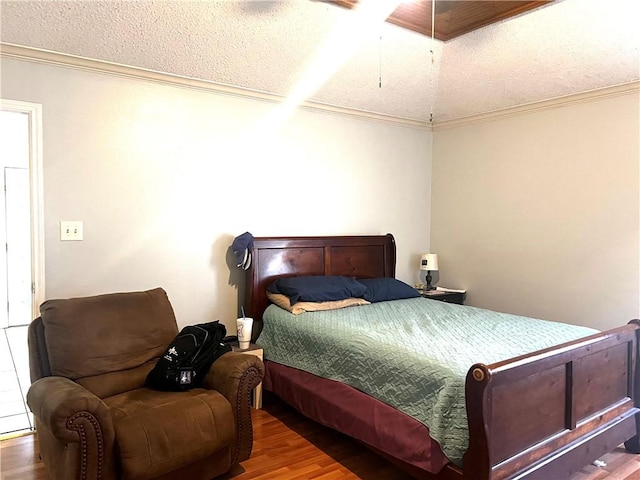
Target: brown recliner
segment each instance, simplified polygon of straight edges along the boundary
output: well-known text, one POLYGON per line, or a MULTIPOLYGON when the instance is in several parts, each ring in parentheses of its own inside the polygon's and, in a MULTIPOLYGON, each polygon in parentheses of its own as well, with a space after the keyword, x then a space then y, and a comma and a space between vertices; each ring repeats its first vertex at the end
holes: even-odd
POLYGON ((262 362, 255 356, 229 352, 215 361, 205 378, 202 387, 182 392, 165 392, 148 389, 143 386, 148 373, 178 332, 173 310, 164 290, 159 288, 143 292, 119 293, 91 297, 45 301, 40 308, 41 316, 31 323, 28 337, 32 385, 27 396, 27 402, 34 415, 41 453, 52 480, 83 479, 210 479, 227 471, 235 464, 249 458, 252 447, 251 392, 262 380, 264 370, 262 362))

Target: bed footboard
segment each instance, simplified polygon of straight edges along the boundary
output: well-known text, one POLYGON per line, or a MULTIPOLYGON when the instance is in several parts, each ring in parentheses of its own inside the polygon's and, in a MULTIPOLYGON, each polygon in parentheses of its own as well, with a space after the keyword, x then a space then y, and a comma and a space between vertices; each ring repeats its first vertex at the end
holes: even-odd
POLYGON ((476 364, 469 370, 466 381, 466 397, 470 442, 464 461, 464 478, 479 480, 526 479, 563 479, 625 441, 630 451, 638 447, 637 371, 636 364, 639 326, 633 322, 628 325, 568 343, 491 365, 476 364))

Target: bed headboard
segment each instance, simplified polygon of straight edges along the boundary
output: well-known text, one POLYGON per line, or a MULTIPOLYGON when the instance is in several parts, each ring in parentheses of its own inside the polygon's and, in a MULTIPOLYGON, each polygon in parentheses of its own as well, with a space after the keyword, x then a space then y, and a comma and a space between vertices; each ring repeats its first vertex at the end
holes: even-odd
POLYGON ((251 266, 246 273, 246 292, 244 306, 246 314, 254 319, 254 325, 252 333, 252 341, 256 341, 262 329, 262 314, 269 304, 266 294, 267 286, 276 279, 280 277, 307 275, 339 275, 360 278, 395 277, 396 252, 394 237, 390 234, 385 235, 359 236, 297 237, 254 237, 251 266))

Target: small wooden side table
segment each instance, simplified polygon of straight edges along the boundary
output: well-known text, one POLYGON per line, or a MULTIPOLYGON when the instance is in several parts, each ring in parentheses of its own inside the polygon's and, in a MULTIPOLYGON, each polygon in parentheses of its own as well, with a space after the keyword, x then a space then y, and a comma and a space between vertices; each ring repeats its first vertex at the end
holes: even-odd
POLYGON ((465 299, 466 293, 460 292, 449 292, 436 290, 424 291, 418 290, 423 297, 448 303, 451 303, 463 305, 465 299))
MULTIPOLYGON (((256 356, 262 360, 263 360, 263 349, 260 345, 251 343, 248 349, 241 350, 238 344, 234 343, 232 346, 232 351, 256 356)), ((262 382, 255 387, 253 394, 253 405, 255 409, 261 409, 262 405, 262 382)))

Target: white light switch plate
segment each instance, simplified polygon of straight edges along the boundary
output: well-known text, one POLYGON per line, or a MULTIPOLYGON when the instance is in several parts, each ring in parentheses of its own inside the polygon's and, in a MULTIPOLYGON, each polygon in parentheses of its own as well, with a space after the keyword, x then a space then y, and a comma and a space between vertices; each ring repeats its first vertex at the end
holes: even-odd
POLYGON ((60 241, 83 241, 83 221, 60 221, 60 241))

